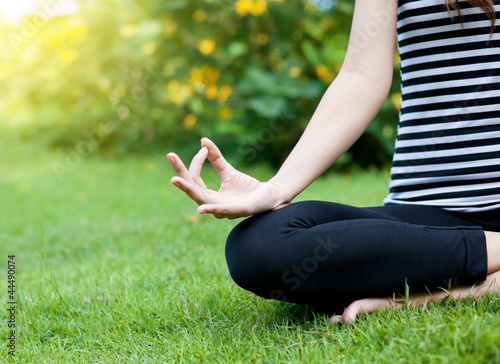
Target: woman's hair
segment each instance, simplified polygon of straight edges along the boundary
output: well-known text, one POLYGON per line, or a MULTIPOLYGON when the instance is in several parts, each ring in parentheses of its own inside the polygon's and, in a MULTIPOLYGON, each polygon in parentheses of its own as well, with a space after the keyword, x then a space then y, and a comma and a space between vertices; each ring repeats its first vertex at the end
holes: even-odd
MULTIPOLYGON (((482 8, 486 15, 491 21, 490 34, 493 34, 495 28, 496 12, 493 5, 493 0, 467 0, 467 2, 473 6, 482 8)), ((450 12, 454 10, 458 11, 458 17, 462 23, 463 17, 461 11, 460 5, 458 4, 458 0, 445 0, 447 10, 450 12)))

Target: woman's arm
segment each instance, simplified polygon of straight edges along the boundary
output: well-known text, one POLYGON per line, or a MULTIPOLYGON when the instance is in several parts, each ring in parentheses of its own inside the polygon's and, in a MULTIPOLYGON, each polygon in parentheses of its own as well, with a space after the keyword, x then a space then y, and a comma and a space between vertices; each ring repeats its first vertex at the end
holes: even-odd
POLYGON ((387 97, 392 81, 393 68, 396 39, 397 0, 357 0, 356 3, 348 50, 340 72, 326 92, 302 136, 276 175, 268 182, 279 187, 284 202, 289 202, 310 184, 344 153, 360 136, 382 107, 387 97))
POLYGON ((187 169, 176 153, 169 153, 167 156, 177 175, 171 178, 171 182, 199 204, 198 213, 209 213, 218 218, 233 218, 249 216, 260 212, 277 209, 285 206, 321 174, 350 147, 366 128, 385 102, 392 81, 396 26, 397 0, 356 0, 356 4, 348 49, 341 71, 325 94, 301 138, 277 174, 269 182, 261 182, 237 170, 226 161, 214 143, 205 137, 201 141, 202 147, 187 169), (205 159, 209 160, 217 172, 221 182, 220 190, 216 191, 208 189, 199 175, 205 159))

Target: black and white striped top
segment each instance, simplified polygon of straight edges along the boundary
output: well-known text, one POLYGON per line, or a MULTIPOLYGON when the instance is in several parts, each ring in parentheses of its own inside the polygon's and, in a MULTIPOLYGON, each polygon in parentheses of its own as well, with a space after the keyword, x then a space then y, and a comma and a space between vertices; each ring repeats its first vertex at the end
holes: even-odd
MULTIPOLYGON (((399 124, 391 173, 390 191, 383 203, 412 204, 438 206, 453 211, 476 212, 500 208, 500 19, 496 23, 495 33, 490 37, 490 22, 482 9, 473 7, 465 1, 460 1, 464 24, 457 19, 453 21, 444 5, 444 0, 400 0, 398 11, 398 47, 400 55, 402 86, 402 99, 399 124)), ((500 15, 500 5, 497 1, 495 8, 498 19, 500 15)))

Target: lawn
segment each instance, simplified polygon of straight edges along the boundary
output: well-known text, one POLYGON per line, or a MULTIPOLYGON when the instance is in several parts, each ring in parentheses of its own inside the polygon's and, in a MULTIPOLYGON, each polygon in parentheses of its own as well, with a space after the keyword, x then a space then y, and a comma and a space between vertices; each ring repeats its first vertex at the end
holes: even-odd
MULTIPOLYGON (((0 184, 0 249, 2 262, 0 272, 4 280, 1 298, 1 362, 36 363, 129 363, 218 362, 299 363, 351 362, 500 363, 500 296, 461 301, 447 300, 424 307, 377 313, 361 319, 351 327, 331 327, 326 316, 314 312, 308 307, 262 299, 239 288, 232 281, 225 265, 224 246, 226 235, 238 221, 220 220, 195 214, 195 204, 168 182, 173 173, 164 155, 117 160, 105 159, 93 155, 58 174, 53 171, 54 163, 64 160, 64 156, 13 143, 1 145, 0 184), (16 344, 14 357, 9 356, 5 339, 8 335, 7 257, 15 254, 16 344)), ((342 202, 361 206, 380 204, 387 190, 388 173, 358 172, 343 176, 331 174, 319 179, 301 195, 300 199, 318 199, 342 202)), ((245 171, 263 179, 270 177, 272 172, 262 168, 245 171)), ((214 173, 207 173, 207 179, 213 183, 214 173)))

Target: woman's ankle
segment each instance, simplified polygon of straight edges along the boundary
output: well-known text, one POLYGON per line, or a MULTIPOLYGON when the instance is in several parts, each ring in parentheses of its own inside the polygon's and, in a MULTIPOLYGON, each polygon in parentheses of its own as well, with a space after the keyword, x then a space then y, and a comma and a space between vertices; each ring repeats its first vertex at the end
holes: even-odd
POLYGON ((488 263, 488 275, 495 272, 500 271, 500 232, 493 232, 485 231, 487 249, 488 263))

